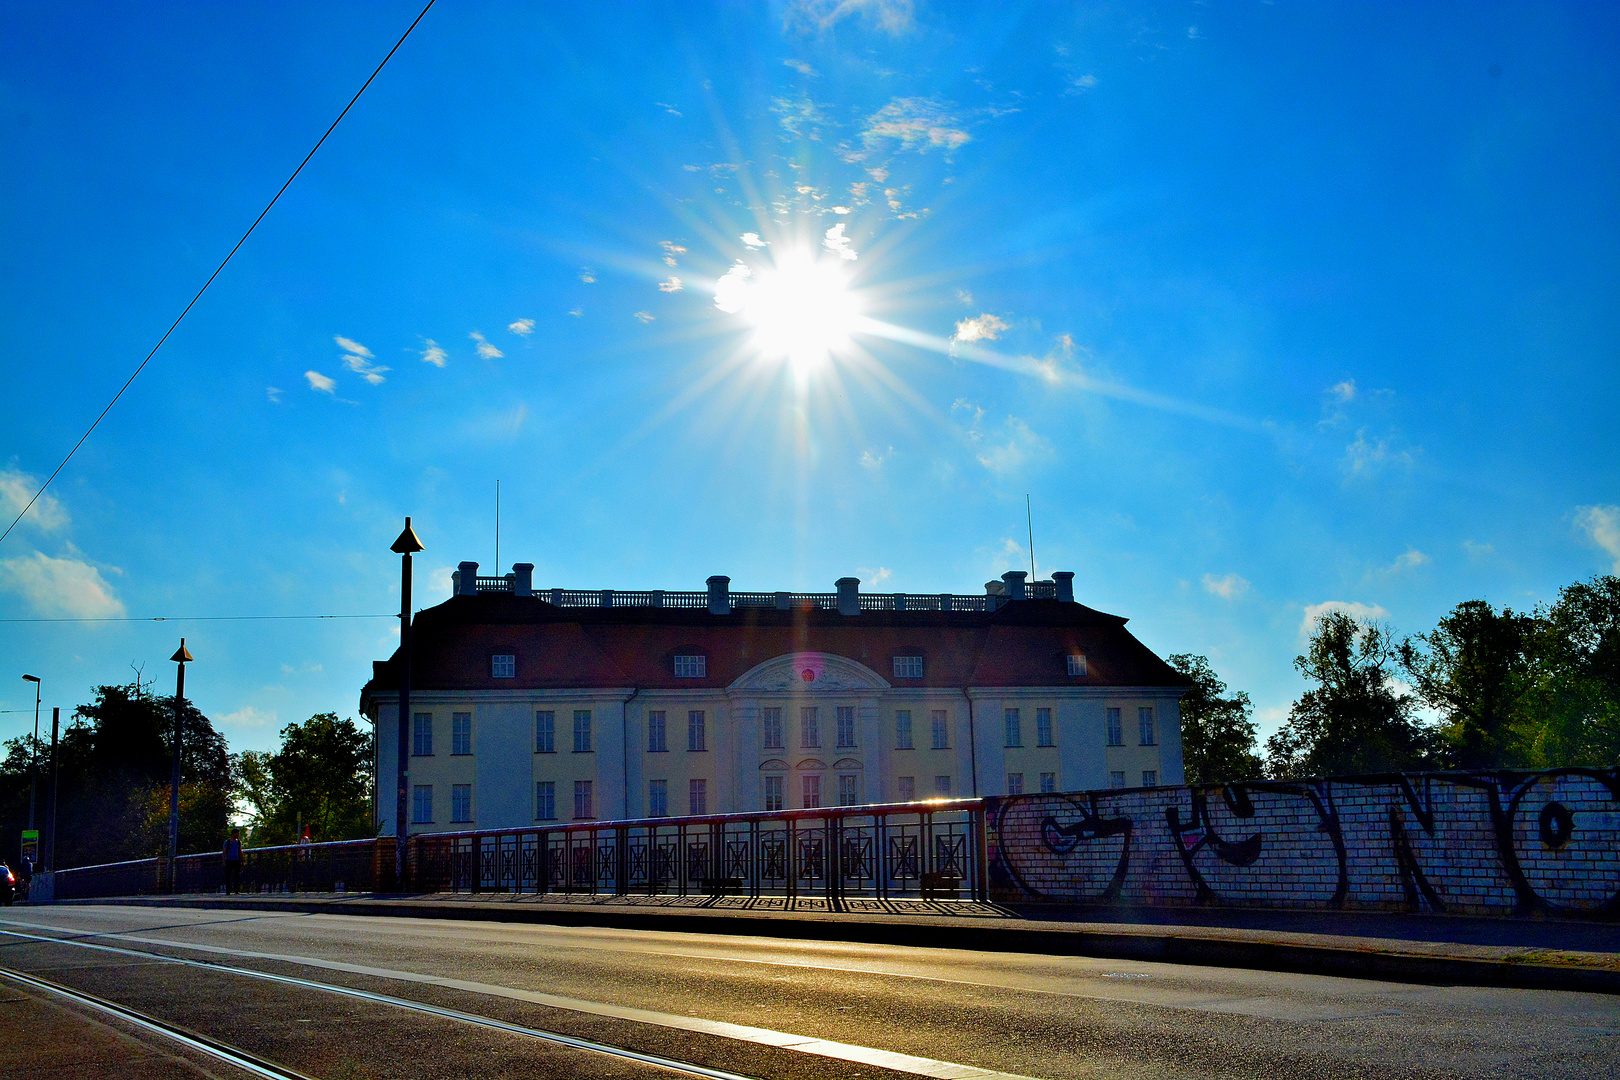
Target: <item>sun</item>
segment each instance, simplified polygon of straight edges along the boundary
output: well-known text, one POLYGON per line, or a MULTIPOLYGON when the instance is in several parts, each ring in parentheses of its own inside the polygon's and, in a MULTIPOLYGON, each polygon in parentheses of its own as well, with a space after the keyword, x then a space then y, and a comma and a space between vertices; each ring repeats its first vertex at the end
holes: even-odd
POLYGON ((722 311, 740 316, 754 328, 753 343, 762 358, 787 360, 801 376, 826 365, 832 358, 851 349, 862 315, 859 294, 852 286, 842 258, 819 258, 804 249, 788 249, 774 259, 773 265, 757 271, 739 260, 717 283, 715 305, 722 311))

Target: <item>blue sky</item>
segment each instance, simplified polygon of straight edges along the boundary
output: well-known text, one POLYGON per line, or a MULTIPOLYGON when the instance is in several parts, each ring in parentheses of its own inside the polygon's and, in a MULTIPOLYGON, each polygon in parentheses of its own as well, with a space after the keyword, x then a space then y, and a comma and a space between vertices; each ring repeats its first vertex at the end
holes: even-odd
MULTIPOLYGON (((875 591, 968 592, 1029 560, 1023 499, 1032 496, 1039 572, 1072 569, 1081 601, 1119 614, 1157 652, 1203 652, 1273 730, 1302 687, 1291 667, 1311 613, 1339 604, 1416 633, 1465 598, 1529 608, 1569 582, 1620 569, 1620 142, 1620 12, 1608 5, 1007 4, 795 3, 500 5, 441 0, 44 498, 0 547, 0 618, 383 614, 397 609, 397 559, 386 550, 409 513, 421 537, 417 606, 442 600, 455 562, 494 563, 494 482, 502 481, 501 561, 533 561, 538 586, 695 589, 720 572, 737 588, 825 590, 848 573, 875 591), (860 310, 819 356, 780 356, 723 279, 765 304, 772 275, 799 259, 860 310)), ((0 25, 0 507, 11 520, 419 10, 410 4, 10 5, 0 25)), ((273 746, 279 726, 328 709, 351 716, 371 661, 392 651, 397 623, 377 620, 0 623, 0 654, 66 711, 137 667, 168 688, 179 635, 197 656, 187 689, 239 749, 273 746)), ((32 724, 30 687, 8 674, 1 686, 0 737, 32 724)), ((819 308, 785 316, 820 333, 831 324, 819 308)))

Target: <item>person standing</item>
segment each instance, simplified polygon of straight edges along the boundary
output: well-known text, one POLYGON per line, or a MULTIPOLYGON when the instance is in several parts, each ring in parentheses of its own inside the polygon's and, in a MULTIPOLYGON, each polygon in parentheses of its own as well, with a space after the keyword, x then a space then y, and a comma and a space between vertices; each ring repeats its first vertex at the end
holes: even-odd
POLYGON ((222 853, 224 864, 225 884, 227 894, 240 893, 240 885, 242 854, 242 847, 238 829, 233 828, 224 844, 222 853))

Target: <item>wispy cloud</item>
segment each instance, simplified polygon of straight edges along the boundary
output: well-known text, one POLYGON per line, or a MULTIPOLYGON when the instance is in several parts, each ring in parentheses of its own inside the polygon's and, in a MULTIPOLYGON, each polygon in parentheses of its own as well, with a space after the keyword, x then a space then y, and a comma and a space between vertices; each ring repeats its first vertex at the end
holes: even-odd
POLYGON ((530 318, 521 318, 508 325, 508 330, 514 334, 526 337, 532 333, 536 322, 530 318))
POLYGON ((581 269, 579 276, 580 281, 587 284, 595 283, 597 279, 592 268, 586 267, 581 269))
POLYGON ((814 77, 819 74, 811 65, 801 60, 789 58, 783 61, 784 65, 808 77, 814 77))
POLYGON ((880 471, 884 463, 894 453, 894 449, 891 445, 884 453, 875 453, 869 449, 863 451, 859 459, 860 466, 874 472, 880 471))
POLYGON ((1200 39, 1204 36, 1199 27, 1190 25, 1187 29, 1187 37, 1192 40, 1196 40, 1200 39))
POLYGON ((496 359, 504 356, 503 352, 487 341, 479 331, 472 331, 468 333, 470 339, 477 343, 476 350, 479 356, 485 359, 496 359))
POLYGON ((333 339, 345 352, 369 359, 374 358, 374 354, 366 347, 360 343, 352 339, 337 334, 333 339))
POLYGON ((658 288, 661 292, 668 293, 677 293, 682 291, 684 287, 680 276, 672 276, 665 281, 658 283, 658 288))
POLYGON ((647 311, 644 310, 633 313, 632 317, 645 324, 655 321, 656 316, 647 311))
POLYGON ((858 16, 880 29, 892 34, 901 34, 913 28, 914 0, 791 0, 785 10, 784 23, 789 27, 799 26, 824 31, 843 19, 858 16))
POLYGON ((1065 93, 1074 94, 1082 94, 1088 92, 1098 84, 1097 76, 1088 73, 1083 75, 1069 77, 1069 86, 1065 93))
POLYGON ((1412 548, 1396 558, 1389 566, 1382 568, 1382 573, 1386 575, 1398 574, 1413 570, 1432 562, 1432 558, 1418 549, 1412 548))
POLYGON ((1613 568, 1614 573, 1620 574, 1620 505, 1591 505, 1577 508, 1575 522, 1578 528, 1585 532, 1589 539, 1615 560, 1613 568))
POLYGON ((446 366, 447 352, 432 339, 424 339, 425 348, 419 353, 422 361, 442 369, 446 366))
POLYGON ((968 306, 973 305, 974 301, 973 295, 969 291, 962 289, 956 289, 956 298, 958 302, 968 306))
POLYGON ((1016 470, 1032 459, 1049 455, 1051 451, 1050 444, 1030 428, 1028 424, 1016 417, 1009 416, 1005 421, 1000 435, 975 456, 981 465, 993 472, 1003 474, 1016 470))
POLYGON ((995 314, 985 313, 977 317, 957 321, 952 341, 968 343, 997 339, 999 335, 1009 329, 1009 325, 995 314))
POLYGON ((797 99, 780 97, 772 99, 771 111, 777 114, 780 128, 788 138, 800 138, 819 139, 819 129, 831 123, 818 106, 806 95, 797 99))
POLYGON ((654 104, 662 108, 668 113, 677 117, 684 115, 672 104, 661 102, 655 102, 654 104))
POLYGON ((1203 574, 1202 583, 1205 591, 1213 595, 1229 600, 1237 599, 1247 592, 1252 583, 1238 575, 1231 573, 1218 577, 1210 573, 1203 574))
POLYGON ((280 395, 284 392, 280 388, 272 386, 267 386, 266 389, 268 400, 273 403, 279 404, 282 400, 280 395))
POLYGON ((370 385, 379 385, 385 381, 384 373, 392 370, 386 366, 373 364, 361 355, 349 353, 343 356, 344 362, 351 371, 359 375, 370 385))
POLYGON ((1410 451, 1393 446, 1389 440, 1376 437, 1369 439, 1365 429, 1359 429, 1355 440, 1346 447, 1342 464, 1347 479, 1368 479, 1389 467, 1411 468, 1415 463, 1415 455, 1410 451))
POLYGON ((314 370, 307 370, 304 375, 311 389, 329 394, 334 394, 336 384, 334 380, 314 370))
POLYGON ((853 249, 851 239, 845 235, 846 224, 841 222, 826 230, 824 237, 823 246, 828 250, 837 254, 842 260, 853 261, 858 259, 858 253, 853 249))
POLYGON ((36 551, 30 555, 0 561, 0 587, 21 595, 39 616, 71 618, 115 618, 125 615, 125 608, 97 567, 77 557, 55 558, 36 551))
MULTIPOLYGON (((40 488, 40 483, 36 477, 13 468, 0 470, 0 512, 8 523, 16 518, 40 488)), ((43 532, 55 532, 67 526, 69 515, 58 499, 47 492, 35 500, 23 523, 43 532)))
POLYGON ((970 140, 971 136, 961 128, 942 102, 932 98, 896 98, 868 118, 861 132, 862 142, 871 149, 892 142, 898 144, 898 149, 920 153, 932 149, 954 150, 970 140))
POLYGON ((677 256, 687 253, 687 247, 671 241, 661 241, 660 246, 664 253, 663 260, 667 266, 674 267, 678 265, 677 256))
POLYGON ((569 310, 566 314, 577 318, 582 317, 584 313, 582 308, 577 307, 569 310))
POLYGON ((276 710, 264 710, 252 705, 248 705, 218 717, 215 725, 223 730, 265 729, 274 731, 279 725, 276 710))
POLYGON ((1299 629, 1299 635, 1302 640, 1309 638, 1321 618, 1330 612, 1341 612, 1363 622, 1370 622, 1389 618, 1389 611, 1376 604, 1371 605, 1358 602, 1334 601, 1326 601, 1321 603, 1304 606, 1302 622, 1299 629))
POLYGON ((1348 403, 1356 399, 1358 393, 1356 384, 1353 379, 1348 379, 1331 386, 1327 392, 1330 399, 1342 403, 1348 403))
POLYGON ((863 585, 876 586, 892 579, 893 571, 889 568, 880 566, 875 568, 867 567, 857 567, 857 572, 863 585))
POLYGON ((1470 559, 1478 561, 1488 558, 1494 554, 1494 546, 1489 543, 1477 542, 1471 539, 1465 539, 1462 543, 1463 549, 1470 559))

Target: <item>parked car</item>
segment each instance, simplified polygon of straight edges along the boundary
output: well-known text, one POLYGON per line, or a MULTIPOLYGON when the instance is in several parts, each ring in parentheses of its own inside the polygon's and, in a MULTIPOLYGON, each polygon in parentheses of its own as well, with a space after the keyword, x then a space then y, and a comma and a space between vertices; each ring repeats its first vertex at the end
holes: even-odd
POLYGON ((15 875, 5 863, 0 862, 0 904, 11 906, 17 897, 17 881, 15 875))

